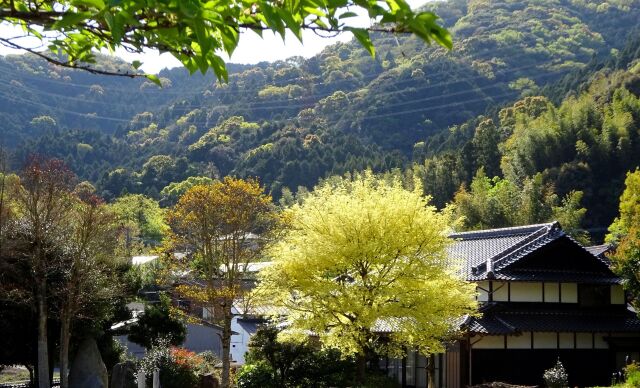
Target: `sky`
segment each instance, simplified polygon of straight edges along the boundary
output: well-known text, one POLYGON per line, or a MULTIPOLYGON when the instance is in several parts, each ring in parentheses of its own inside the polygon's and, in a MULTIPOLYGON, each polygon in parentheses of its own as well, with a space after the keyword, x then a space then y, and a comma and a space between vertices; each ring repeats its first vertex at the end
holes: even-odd
MULTIPOLYGON (((339 34, 338 36, 329 38, 319 36, 310 31, 303 31, 303 45, 291 34, 287 35, 284 42, 281 37, 270 32, 263 33, 263 39, 253 32, 249 31, 241 33, 240 43, 230 58, 223 57, 230 63, 253 64, 264 61, 270 62, 296 56, 310 57, 318 53, 327 46, 339 42, 345 42, 352 39, 352 35, 348 33, 339 34)), ((169 54, 160 55, 157 51, 149 50, 142 54, 134 55, 121 50, 117 50, 115 55, 129 62, 136 60, 143 62, 142 70, 148 73, 157 74, 161 69, 182 66, 179 62, 169 54)), ((0 24, 0 37, 20 36, 21 30, 5 24, 0 24)), ((361 27, 369 26, 370 22, 366 15, 362 14, 350 21, 350 25, 361 27)), ((0 55, 21 53, 20 51, 0 45, 0 55)), ((414 9, 431 0, 407 0, 414 9)), ((32 45, 37 44, 33 42, 27 42, 32 45)), ((25 44, 25 40, 20 43, 25 44)))

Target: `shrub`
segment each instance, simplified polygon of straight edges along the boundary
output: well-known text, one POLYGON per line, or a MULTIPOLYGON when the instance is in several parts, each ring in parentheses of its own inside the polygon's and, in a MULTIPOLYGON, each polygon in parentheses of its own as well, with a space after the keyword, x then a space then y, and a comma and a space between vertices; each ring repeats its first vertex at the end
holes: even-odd
POLYGON ((239 372, 237 380, 239 387, 299 387, 312 386, 316 387, 343 386, 349 385, 355 373, 355 364, 352 358, 345 359, 337 350, 321 350, 313 344, 307 342, 303 343, 283 341, 277 341, 278 332, 275 328, 266 327, 258 330, 251 340, 249 347, 249 351, 245 357, 246 363, 239 372))
POLYGON ((198 356, 202 358, 203 362, 199 365, 197 371, 199 375, 205 375, 210 374, 214 375, 220 379, 220 368, 216 368, 216 365, 221 365, 221 361, 219 357, 210 351, 206 351, 198 354, 198 356))
POLYGON ((171 302, 169 297, 165 295, 160 295, 160 303, 145 306, 144 314, 139 317, 137 322, 131 326, 128 337, 129 341, 139 344, 148 349, 150 348, 155 340, 162 337, 169 339, 172 345, 180 345, 186 339, 186 326, 178 319, 171 315, 171 302))
POLYGON ((252 364, 245 364, 239 371, 237 377, 237 384, 238 388, 276 388, 276 383, 273 378, 273 370, 266 361, 259 361, 252 364))
POLYGON ((634 362, 626 366, 624 370, 626 378, 624 386, 631 388, 640 387, 640 365, 634 362))
POLYGON ((139 368, 144 371, 147 377, 147 382, 150 386, 154 370, 160 370, 160 380, 162 388, 197 388, 199 385, 199 379, 196 370, 199 362, 204 362, 203 358, 188 350, 179 348, 169 348, 170 341, 166 338, 159 338, 141 361, 139 368))
POLYGON ((173 347, 170 350, 172 360, 178 365, 188 368, 195 369, 199 367, 205 362, 204 358, 192 351, 183 348, 173 347))
POLYGON ((568 386, 568 376, 562 364, 558 358, 558 360, 555 365, 555 366, 545 371, 543 375, 543 378, 547 387, 552 388, 562 388, 568 386))
POLYGON ((382 372, 373 372, 375 373, 370 373, 366 376, 364 384, 362 388, 396 388, 399 386, 396 380, 388 376, 382 372))

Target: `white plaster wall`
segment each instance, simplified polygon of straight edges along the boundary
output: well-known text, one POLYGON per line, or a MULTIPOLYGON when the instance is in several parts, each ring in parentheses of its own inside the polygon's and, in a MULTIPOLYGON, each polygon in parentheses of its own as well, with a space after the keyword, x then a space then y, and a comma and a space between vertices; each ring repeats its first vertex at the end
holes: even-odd
POLYGON ((595 333, 595 337, 594 346, 595 349, 607 349, 609 348, 608 344, 604 339, 606 335, 608 338, 608 334, 602 333, 595 333))
POLYGON ((534 349, 557 349, 557 334, 553 332, 548 333, 546 332, 540 332, 536 333, 533 333, 534 337, 534 349))
POLYGON ((612 285, 611 288, 611 304, 625 304, 625 298, 624 291, 622 285, 612 285))
POLYGON ((559 345, 560 349, 573 349, 574 347, 574 334, 572 333, 559 333, 559 345))
POLYGON ((488 294, 487 290, 489 290, 489 282, 487 281, 479 281, 481 282, 477 282, 476 290, 477 294, 477 300, 480 302, 487 302, 488 300, 488 294))
POLYGON ((504 336, 475 336, 471 338, 472 348, 477 349, 504 349, 504 336))
POLYGON ((577 303, 578 299, 577 284, 575 283, 561 283, 561 303, 577 303))
POLYGON ((495 282, 494 280, 493 285, 493 291, 494 289, 493 300, 496 301, 508 301, 508 284, 505 282, 495 282))
POLYGON ((524 332, 519 336, 507 336, 507 349, 531 349, 531 332, 524 332))
POLYGON ((542 283, 513 282, 511 284, 511 302, 542 302, 542 283))
POLYGON ((547 302, 552 303, 556 303, 560 301, 559 298, 559 284, 557 283, 545 283, 544 286, 544 301, 547 302))
POLYGON ((590 333, 577 333, 576 336, 576 348, 579 349, 591 349, 593 346, 593 341, 592 334, 590 333))

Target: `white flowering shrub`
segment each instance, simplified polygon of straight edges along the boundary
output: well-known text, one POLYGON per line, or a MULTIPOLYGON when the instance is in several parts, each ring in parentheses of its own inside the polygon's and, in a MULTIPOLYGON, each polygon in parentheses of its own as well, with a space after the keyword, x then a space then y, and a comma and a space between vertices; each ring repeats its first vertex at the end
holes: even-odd
POLYGON ((169 338, 165 337, 159 337, 154 343, 151 348, 140 361, 139 366, 139 370, 141 370, 147 375, 151 375, 155 369, 161 369, 167 364, 171 363, 170 342, 169 338))
POLYGON ((547 387, 552 388, 562 388, 568 386, 568 375, 559 359, 558 360, 555 365, 555 366, 545 371, 543 375, 543 378, 547 387))

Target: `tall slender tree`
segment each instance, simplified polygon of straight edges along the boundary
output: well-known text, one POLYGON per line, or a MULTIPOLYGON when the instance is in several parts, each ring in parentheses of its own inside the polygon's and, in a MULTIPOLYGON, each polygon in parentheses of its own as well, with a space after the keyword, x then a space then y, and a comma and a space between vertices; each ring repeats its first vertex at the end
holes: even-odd
POLYGON ((76 197, 72 207, 65 218, 70 228, 63 255, 62 283, 59 289, 60 311, 60 376, 62 388, 68 387, 69 349, 73 322, 79 318, 91 316, 92 306, 107 302, 120 291, 119 282, 112 277, 119 259, 115 254, 117 245, 118 230, 115 216, 99 197, 79 185, 75 191, 76 197))
POLYGON ((38 352, 37 367, 38 387, 45 388, 49 386, 49 348, 48 339, 49 297, 50 291, 48 285, 51 276, 60 270, 61 258, 61 248, 70 232, 66 216, 74 204, 72 192, 75 177, 62 161, 56 159, 46 160, 33 156, 23 171, 21 178, 21 184, 17 186, 14 196, 16 213, 17 213, 13 238, 22 241, 20 255, 27 261, 34 289, 35 303, 38 319, 38 352))
POLYGON ((234 304, 246 294, 247 289, 246 285, 247 269, 249 263, 259 258, 264 244, 264 234, 268 232, 274 224, 276 214, 272 205, 270 196, 264 194, 263 189, 256 180, 244 180, 227 177, 223 180, 209 185, 196 185, 183 194, 169 214, 169 223, 174 234, 174 243, 190 252, 190 260, 185 263, 193 270, 193 282, 179 286, 178 291, 189 298, 205 305, 212 314, 213 319, 220 321, 223 327, 222 340, 222 386, 226 388, 230 386, 230 356, 231 326, 234 304))

